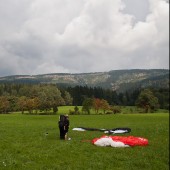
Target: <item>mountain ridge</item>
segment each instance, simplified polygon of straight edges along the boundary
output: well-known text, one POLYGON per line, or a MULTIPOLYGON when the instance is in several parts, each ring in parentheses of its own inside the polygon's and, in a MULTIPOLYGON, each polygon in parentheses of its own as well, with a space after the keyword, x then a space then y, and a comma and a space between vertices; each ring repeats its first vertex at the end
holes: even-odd
POLYGON ((123 91, 128 90, 133 88, 144 87, 150 87, 169 88, 169 69, 126 69, 122 70, 114 70, 102 72, 77 73, 50 73, 46 74, 28 75, 13 75, 2 77, 0 77, 0 83, 46 83, 57 84, 61 86, 74 86, 79 85, 81 86, 100 87, 107 89, 111 89, 114 91, 123 91))

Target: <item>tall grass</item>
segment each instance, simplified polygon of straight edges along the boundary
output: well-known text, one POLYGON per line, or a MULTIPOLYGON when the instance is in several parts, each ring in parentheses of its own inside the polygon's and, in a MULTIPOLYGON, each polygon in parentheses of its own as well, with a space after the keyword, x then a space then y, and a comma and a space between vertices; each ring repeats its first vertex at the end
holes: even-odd
MULTIPOLYGON (((70 124, 69 137, 71 137, 71 141, 62 141, 59 139, 58 120, 58 116, 39 116, 15 114, 7 115, 0 115, 0 169, 8 170, 86 170, 153 170, 169 170, 169 114, 163 114, 157 113, 155 114, 130 114, 108 115, 78 115, 70 116, 70 124), (71 129, 78 126, 101 128, 105 128, 128 127, 132 130, 130 134, 122 134, 122 136, 128 136, 130 135, 147 138, 149 141, 149 145, 145 147, 135 146, 137 147, 123 148, 99 147, 92 145, 89 141, 94 138, 102 136, 103 132, 96 132, 92 131, 80 132, 74 131, 71 129)), ((60 112, 61 114, 67 110, 60 110, 60 112)))

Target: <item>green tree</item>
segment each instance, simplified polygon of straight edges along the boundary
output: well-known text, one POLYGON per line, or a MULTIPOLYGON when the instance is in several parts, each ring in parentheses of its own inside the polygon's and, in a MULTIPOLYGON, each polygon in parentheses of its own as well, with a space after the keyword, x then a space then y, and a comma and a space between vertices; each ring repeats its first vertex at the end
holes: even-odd
POLYGON ((78 106, 75 106, 74 109, 75 114, 79 114, 79 110, 78 106))
POLYGON ((33 98, 33 110, 34 108, 36 115, 37 113, 40 105, 40 101, 38 97, 34 97, 36 98, 33 98))
POLYGON ((64 100, 66 105, 68 106, 72 105, 73 101, 73 99, 70 94, 69 92, 65 91, 64 94, 64 100))
POLYGON ((28 96, 26 97, 30 96, 31 87, 32 86, 24 85, 19 89, 19 95, 22 96, 28 96))
POLYGON ((40 100, 40 110, 47 112, 52 108, 53 110, 54 115, 56 113, 58 109, 56 108, 59 106, 65 105, 65 101, 64 100, 61 96, 61 92, 59 90, 56 86, 51 85, 49 86, 45 86, 41 87, 41 89, 38 94, 39 102, 40 100))
POLYGON ((0 113, 6 113, 4 114, 8 113, 8 111, 10 107, 10 102, 9 102, 7 97, 5 96, 0 96, 0 113))
POLYGON ((29 114, 33 114, 34 104, 34 99, 29 99, 31 98, 27 99, 26 106, 29 112, 29 114))
POLYGON ((150 89, 144 89, 139 95, 139 96, 136 102, 136 106, 145 110, 143 111, 146 113, 148 113, 150 109, 151 113, 152 112, 159 108, 159 105, 158 98, 154 96, 154 95, 150 89))
POLYGON ((83 102, 82 107, 82 111, 87 112, 89 114, 90 114, 90 110, 91 110, 93 104, 93 100, 90 98, 86 98, 83 102))
POLYGON ((25 110, 26 112, 27 107, 27 97, 26 96, 22 96, 18 98, 17 104, 18 108, 22 113, 23 115, 25 110))
POLYGON ((10 112, 18 110, 17 109, 17 101, 18 97, 11 95, 9 97, 8 95, 8 100, 10 104, 10 112))
POLYGON ((111 106, 110 109, 114 114, 121 113, 121 107, 119 106, 111 106))
POLYGON ((110 110, 110 108, 109 104, 106 100, 102 99, 101 102, 101 110, 102 108, 104 115, 106 111, 109 110, 110 110))

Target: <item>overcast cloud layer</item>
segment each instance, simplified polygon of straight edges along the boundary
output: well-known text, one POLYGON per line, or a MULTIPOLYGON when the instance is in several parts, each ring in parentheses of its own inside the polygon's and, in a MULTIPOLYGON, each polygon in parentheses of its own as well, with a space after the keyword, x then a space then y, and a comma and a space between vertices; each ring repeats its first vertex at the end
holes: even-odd
POLYGON ((132 69, 137 68, 142 69, 169 68, 169 1, 165 0, 0 0, 0 76, 20 74, 33 74, 56 73, 74 73, 89 72, 108 71, 118 69, 132 69))

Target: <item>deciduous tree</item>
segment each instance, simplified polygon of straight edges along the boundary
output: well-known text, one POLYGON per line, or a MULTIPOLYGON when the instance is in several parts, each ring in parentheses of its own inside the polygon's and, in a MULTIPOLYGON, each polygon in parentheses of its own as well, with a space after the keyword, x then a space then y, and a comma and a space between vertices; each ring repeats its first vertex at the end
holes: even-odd
POLYGON ((144 112, 147 113, 148 113, 149 109, 151 111, 155 111, 158 107, 159 109, 159 105, 158 98, 153 95, 152 91, 148 89, 144 89, 140 94, 136 102, 136 105, 140 108, 144 109, 144 112))
POLYGON ((9 102, 7 97, 5 96, 0 96, 0 113, 5 113, 6 114, 7 113, 9 108, 10 108, 10 102, 9 102))
POLYGON ((90 98, 86 98, 83 102, 82 107, 82 111, 84 111, 88 113, 89 114, 90 114, 90 110, 91 110, 93 104, 93 100, 90 98))
POLYGON ((104 115, 106 111, 110 109, 109 103, 105 100, 103 99, 101 99, 101 110, 102 108, 104 115))

